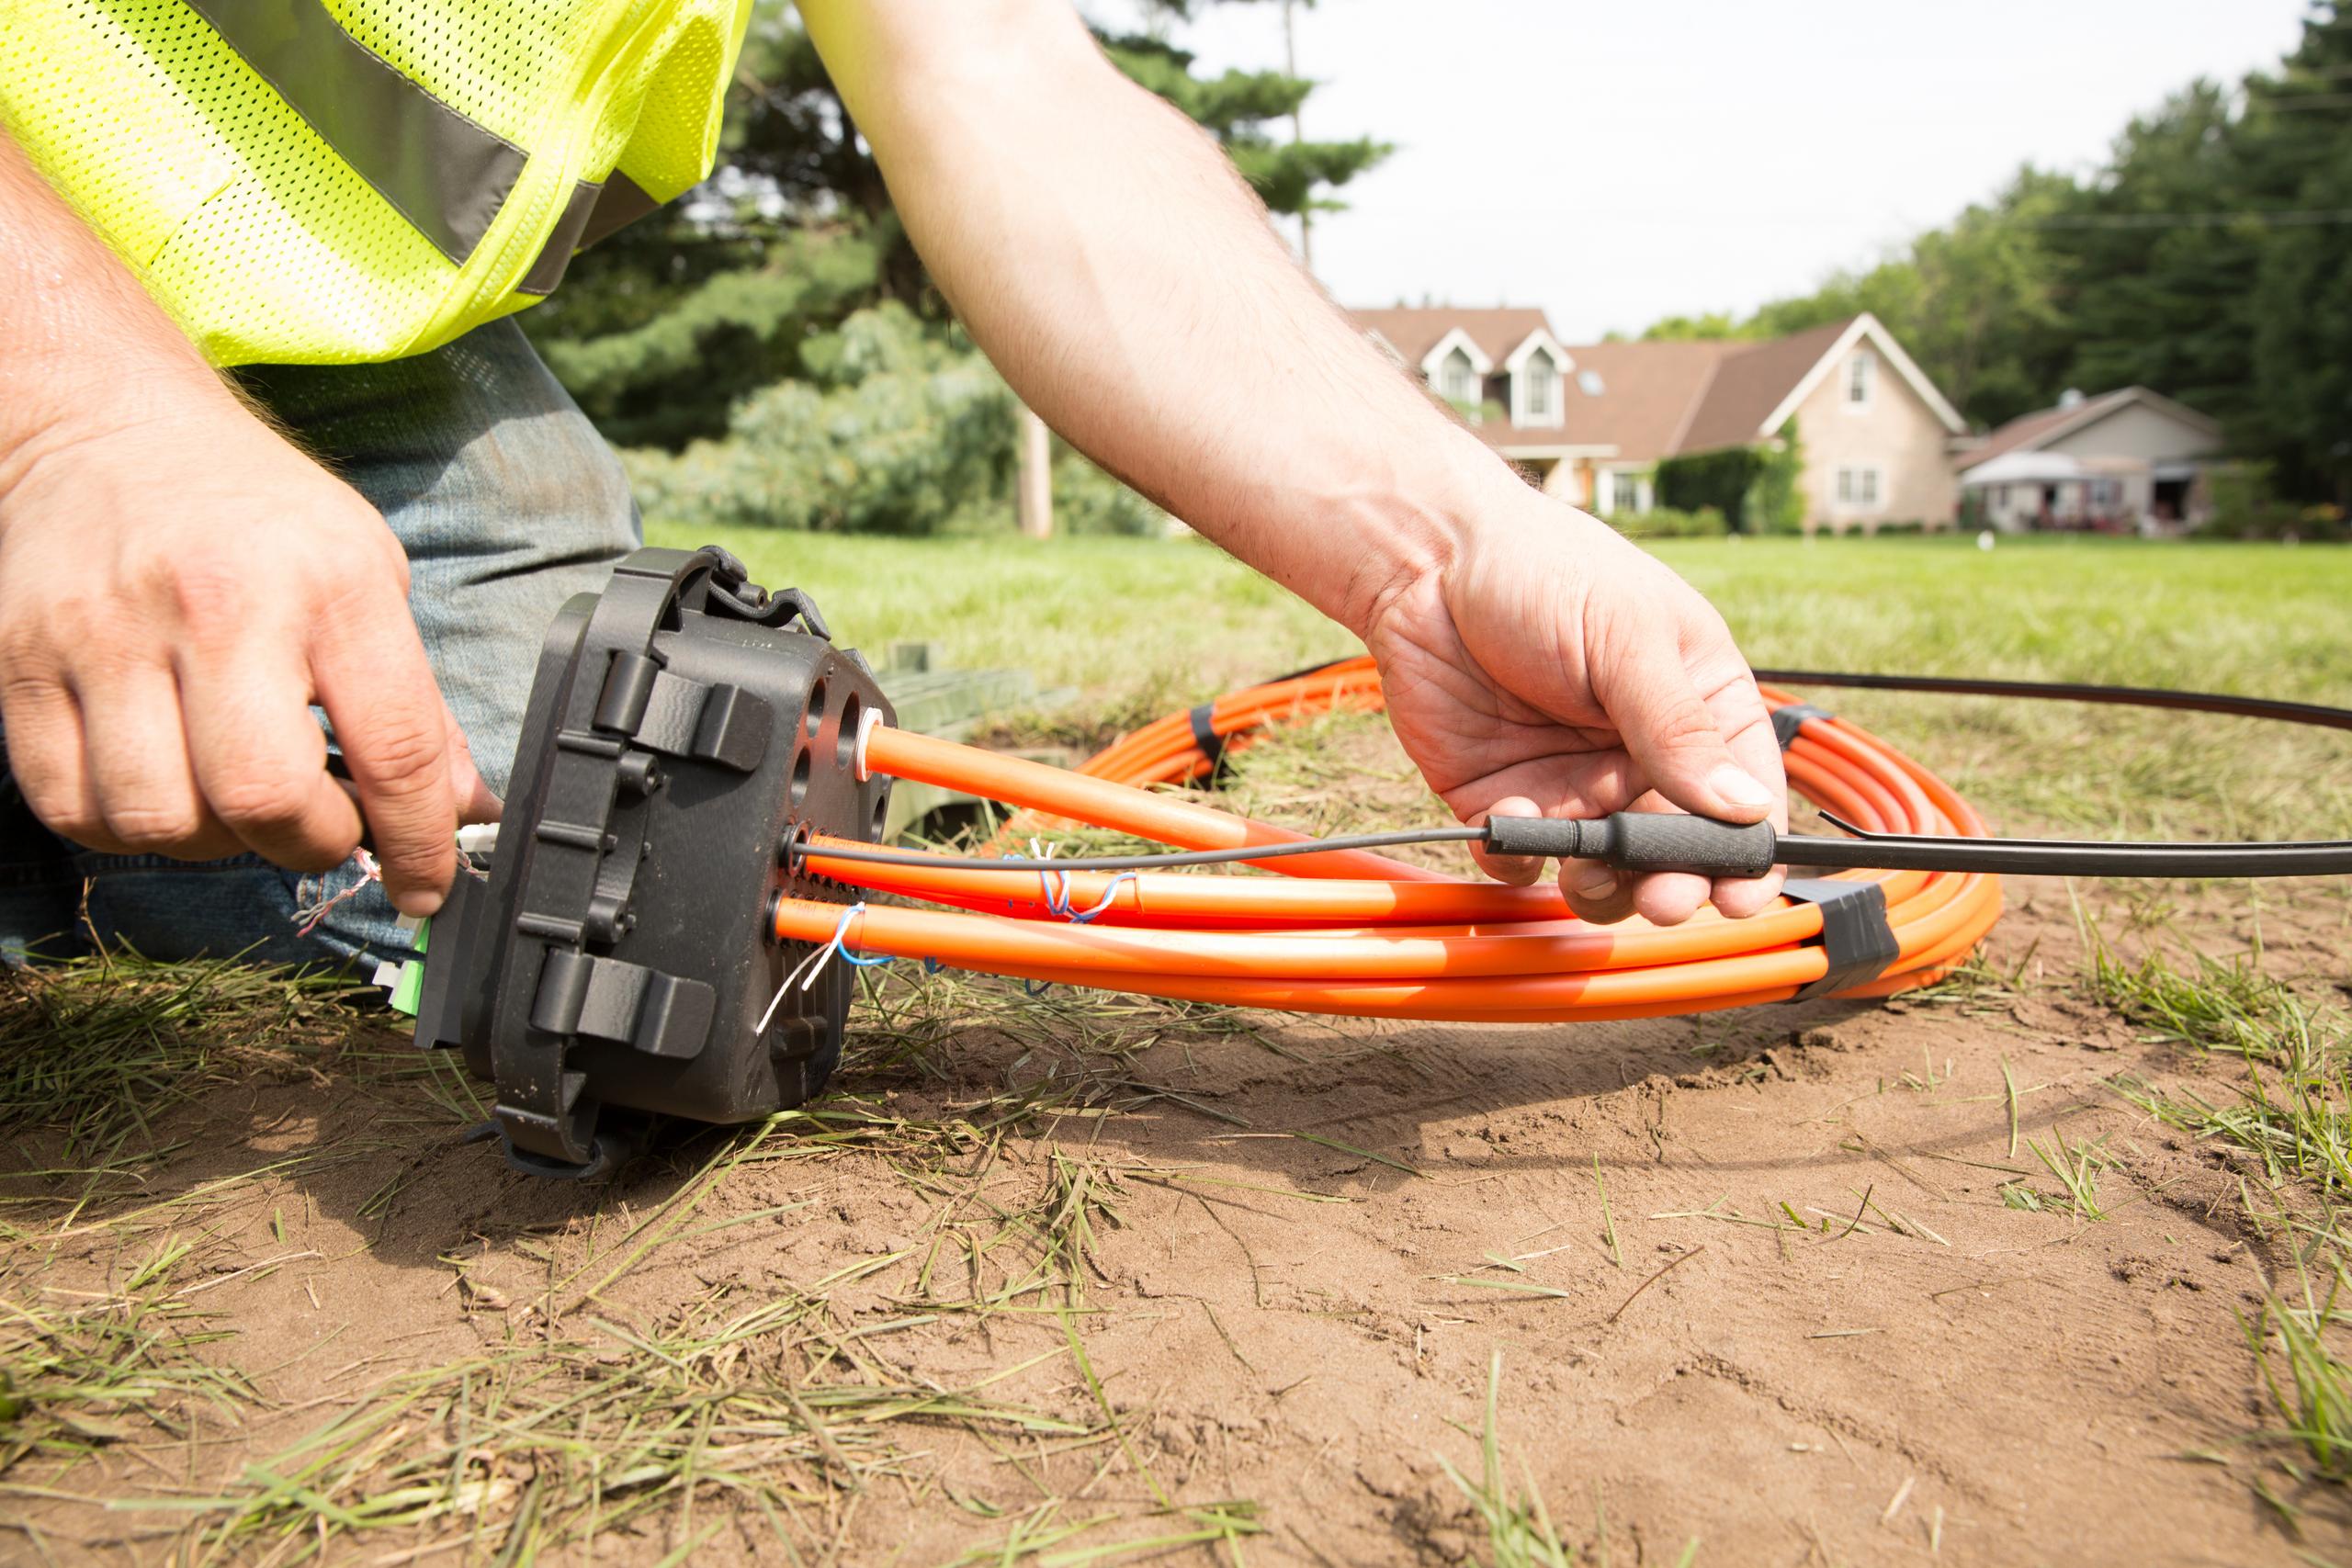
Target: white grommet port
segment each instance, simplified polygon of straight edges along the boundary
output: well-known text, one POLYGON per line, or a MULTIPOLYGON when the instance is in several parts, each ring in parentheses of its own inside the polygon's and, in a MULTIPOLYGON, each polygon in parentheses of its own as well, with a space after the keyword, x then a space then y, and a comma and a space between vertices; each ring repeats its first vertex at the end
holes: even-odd
POLYGON ((862 714, 859 720, 855 744, 854 773, 857 782, 864 783, 870 778, 867 758, 868 746, 874 730, 879 726, 882 716, 880 708, 869 706, 862 714))

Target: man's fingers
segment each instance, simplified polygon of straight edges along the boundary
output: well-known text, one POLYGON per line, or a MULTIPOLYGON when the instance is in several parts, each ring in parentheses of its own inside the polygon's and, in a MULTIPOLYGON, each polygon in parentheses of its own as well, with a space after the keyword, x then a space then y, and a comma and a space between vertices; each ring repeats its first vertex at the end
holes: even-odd
POLYGON ((166 854, 183 859, 210 859, 235 853, 242 846, 209 807, 192 773, 178 686, 167 666, 142 666, 111 669, 82 688, 79 697, 85 740, 85 768, 108 837, 132 852, 166 854))
POLYGON ((1600 694, 1611 721, 1650 784, 1676 807, 1694 814, 1743 823, 1765 819, 1777 805, 1771 789, 1740 764, 1719 728, 1716 717, 1693 686, 1678 646, 1669 638, 1651 638, 1614 672, 1608 689, 1600 694))
POLYGON ((1632 890, 1633 911, 1657 926, 1676 926, 1690 919, 1709 899, 1710 885, 1706 878, 1684 873, 1657 873, 1638 877, 1632 890))
POLYGON ((341 864, 357 845, 362 827, 357 808, 324 771, 325 739, 309 712, 308 694, 295 673, 277 666, 188 660, 180 671, 188 754, 198 786, 216 817, 242 843, 277 864, 298 871, 322 872, 341 864))
MULTIPOLYGON (((1541 857, 1499 855, 1490 852, 1483 844, 1472 843, 1473 858, 1482 870, 1496 881, 1513 886, 1532 886, 1541 874, 1544 863, 1541 857)), ((1498 802, 1487 812, 1479 815, 1476 825, 1482 826, 1493 816, 1535 817, 1543 814, 1532 799, 1514 796, 1498 802)))
POLYGON ((1596 862, 1569 860, 1561 863, 1560 886, 1566 903, 1577 918, 1599 925, 1621 921, 1634 913, 1634 891, 1630 878, 1610 867, 1596 862))
POLYGON ((475 763, 469 740, 445 699, 443 707, 451 789, 461 824, 493 823, 501 820, 503 803, 480 773, 475 763))
POLYGON ((119 853, 126 848, 108 837, 85 764, 85 741, 78 703, 67 686, 51 678, 12 675, 0 686, 0 726, 5 726, 8 764, 12 777, 36 817, 53 832, 85 847, 119 853))
POLYGON ((446 711, 404 603, 381 583, 370 583, 335 604, 312 637, 312 672, 319 702, 326 708, 367 816, 390 898, 404 915, 428 915, 438 909, 456 869, 454 833, 458 815, 451 780, 446 711))

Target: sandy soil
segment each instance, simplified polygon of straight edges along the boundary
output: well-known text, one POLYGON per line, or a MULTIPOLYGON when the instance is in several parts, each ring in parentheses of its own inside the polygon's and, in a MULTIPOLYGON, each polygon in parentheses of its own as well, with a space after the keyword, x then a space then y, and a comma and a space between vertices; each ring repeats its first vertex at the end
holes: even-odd
MULTIPOLYGON (((2106 1085, 2124 1070, 2165 1082, 2199 1070, 2052 987, 1872 1007, 1822 1003, 1716 1017, 1561 1029, 1413 1027, 1254 1019, 1246 1029, 1154 1025, 1157 1042, 1107 1057, 978 1023, 915 1058, 874 1051, 843 1088, 910 1122, 969 1117, 1010 1087, 1093 1072, 1095 1113, 1058 1114, 933 1158, 858 1145, 743 1163, 591 1302, 577 1298, 718 1145, 713 1138, 643 1160, 602 1191, 514 1178, 417 1091, 326 1074, 222 1087, 160 1130, 185 1144, 142 1200, 157 1201, 305 1147, 345 1151, 185 1209, 211 1325, 235 1330, 201 1351, 243 1370, 266 1406, 193 1410, 184 1440, 142 1433, 45 1483, 85 1500, 213 1495, 399 1372, 557 1337, 655 1336, 692 1305, 799 1292, 828 1301, 818 1339, 855 1348, 814 1375, 961 1389, 1027 1362, 989 1396, 1101 1428, 1055 1312, 933 1310, 1028 1266, 1014 1242, 972 1263, 969 1247, 1081 1165, 1106 1201, 1074 1324, 1126 1445, 917 1424, 895 1434, 901 1457, 854 1484, 819 1465, 792 1531, 807 1559, 933 1563, 993 1543, 1048 1495, 1074 1519, 1147 1511, 1155 1482, 1181 1504, 1249 1499, 1266 1530, 1245 1543, 1253 1562, 1451 1562, 1487 1546, 1440 1456, 1475 1476, 1488 1360, 1499 1351, 1505 1464, 1540 1485, 1565 1535, 1616 1562, 2289 1562, 2351 1544, 2341 1498, 2267 1473, 2302 1515, 2300 1543, 2256 1495, 2246 1435, 2265 1423, 2238 1321, 2283 1261, 2246 1222, 2229 1161, 2150 1123, 2106 1085), (2006 1206, 2002 1183, 2056 1189, 2008 1122, 2004 1061, 2018 1085, 2020 1138, 2107 1139, 2101 1221, 2006 1206)), ((162 1560, 187 1519, 18 1493, 0 1499, 60 1555, 162 1560)), ((601 1536, 594 1557, 650 1562, 694 1540, 698 1561, 775 1555, 762 1514, 713 1489, 689 1522, 668 1510, 601 1536)), ((1992 960, 2056 976, 2075 966, 2075 918, 2063 888, 2016 884, 1992 960)), ((87 1225, 55 1243, 48 1289, 104 1286, 154 1233, 87 1225)), ((392 1562, 447 1528, 331 1551, 392 1562)), ((2281 953, 2272 909, 2273 961, 2333 964, 2328 939, 2281 953)), ((1102 1539, 1136 1539, 1170 1527, 1136 1517, 1102 1539)), ((519 1473, 486 1516, 511 1515, 519 1473)))

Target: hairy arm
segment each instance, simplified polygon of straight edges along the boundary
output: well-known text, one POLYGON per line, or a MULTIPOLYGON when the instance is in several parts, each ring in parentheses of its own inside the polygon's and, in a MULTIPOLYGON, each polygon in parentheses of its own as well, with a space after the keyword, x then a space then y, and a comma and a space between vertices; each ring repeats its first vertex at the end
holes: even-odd
POLYGON ((250 849, 300 870, 337 865, 358 842, 364 807, 395 902, 414 913, 435 908, 455 869, 452 832, 460 807, 491 809, 435 684, 406 604, 407 561, 379 513, 248 411, 125 267, 0 130, 0 710, 11 771, 35 813, 55 831, 97 850, 210 858, 250 849), (308 710, 314 701, 328 710, 359 789, 357 805, 323 771, 325 741, 308 710))
MULTIPOLYGON (((805 21, 858 126, 871 143, 913 242, 968 330, 1023 399, 1066 437, 1179 516, 1361 636, 1380 660, 1398 734, 1430 782, 1466 820, 1493 810, 1587 816, 1635 805, 1748 820, 1781 812, 1781 773, 1760 699, 1719 617, 1671 573, 1598 524, 1532 490, 1348 323, 1290 259, 1229 163, 1200 130, 1112 67, 1064 0, 801 0, 805 21)), ((1696 877, 1654 876, 1634 885, 1581 866, 1563 884, 1573 905, 1593 918, 1685 918, 1711 890, 1696 877)), ((1747 913, 1769 900, 1771 881, 1713 889, 1725 912, 1747 913)), ((1536 866, 1489 866, 1524 881, 1536 866)))
POLYGON ((970 332, 1021 394, 1055 429, 1187 522, 1354 630, 1364 627, 1385 595, 1443 557, 1461 521, 1515 478, 1346 322, 1283 250, 1258 201, 1211 140, 1171 107, 1124 78, 1061 0, 964 0, 946 7, 909 0, 805 0, 802 12, 858 126, 873 145, 914 244, 970 332), (1323 550, 1340 536, 1355 547, 1351 570, 1335 575, 1323 550))

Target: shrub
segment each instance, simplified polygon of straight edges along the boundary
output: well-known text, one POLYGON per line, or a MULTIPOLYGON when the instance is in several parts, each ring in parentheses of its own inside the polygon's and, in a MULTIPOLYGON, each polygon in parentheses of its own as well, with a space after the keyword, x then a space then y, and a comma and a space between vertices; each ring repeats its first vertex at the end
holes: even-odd
POLYGON ((993 368, 956 333, 926 330, 904 307, 888 303, 850 316, 838 331, 808 339, 798 355, 807 378, 775 383, 743 399, 733 410, 725 439, 695 441, 676 456, 645 449, 623 453, 640 502, 648 512, 691 525, 749 525, 922 535, 1009 520, 1014 400, 993 368))
POLYGON ((2343 509, 2332 506, 2299 507, 2278 497, 2272 483, 2272 465, 2267 462, 2239 461, 2214 465, 2206 475, 2212 513, 2198 531, 2203 536, 2249 540, 2293 539, 2336 542, 2351 537, 2343 509))
POLYGON ((1691 511, 1662 507, 1641 513, 1608 515, 1605 521, 1630 538, 1696 537, 1723 536, 1731 531, 1725 514, 1710 505, 1691 511))
POLYGON ((1157 536, 1168 532, 1168 513, 1071 448, 1061 447, 1058 444, 1051 479, 1056 532, 1072 534, 1108 534, 1157 536))
POLYGON ((1656 468, 1656 495, 1661 510, 1714 511, 1726 519, 1730 531, 1745 533, 1795 533, 1803 527, 1804 502, 1796 483, 1803 468, 1803 452, 1793 417, 1781 428, 1778 446, 1737 446, 1664 459, 1656 468))

